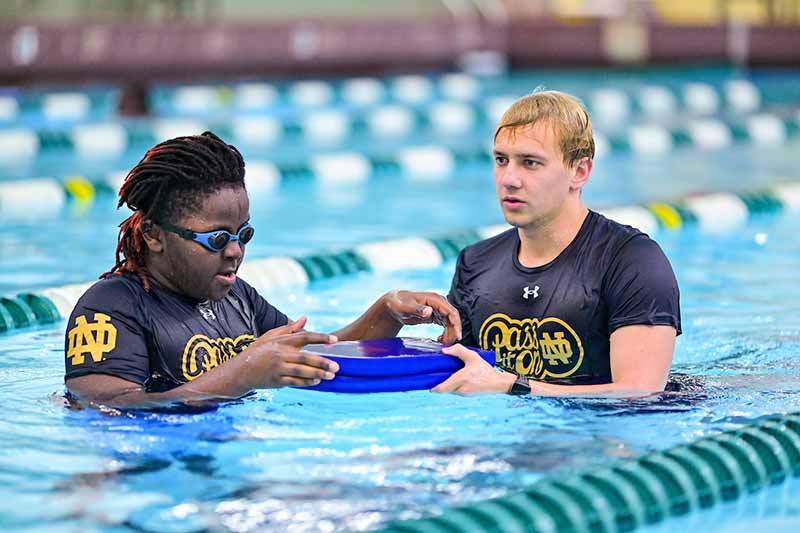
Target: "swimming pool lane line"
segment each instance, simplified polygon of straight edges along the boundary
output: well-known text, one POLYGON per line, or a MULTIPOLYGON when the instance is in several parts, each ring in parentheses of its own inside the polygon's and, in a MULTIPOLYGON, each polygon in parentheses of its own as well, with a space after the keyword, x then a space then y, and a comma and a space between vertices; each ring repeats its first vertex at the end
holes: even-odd
MULTIPOLYGON (((463 73, 451 73, 438 76, 409 75, 392 78, 363 77, 347 79, 337 84, 322 80, 307 80, 291 82, 279 88, 274 84, 261 82, 250 82, 242 84, 192 85, 155 89, 153 96, 156 111, 188 114, 229 111, 234 109, 266 111, 277 106, 290 106, 296 109, 317 109, 335 105, 348 106, 357 109, 384 104, 397 103, 415 105, 444 100, 459 102, 469 102, 484 99, 490 94, 505 93, 513 99, 541 84, 541 78, 506 76, 484 78, 463 73)), ((653 83, 643 79, 635 83, 624 83, 622 87, 605 87, 580 90, 579 85, 588 86, 586 82, 574 81, 555 81, 559 85, 568 85, 586 104, 592 112, 600 108, 623 108, 649 114, 660 114, 686 110, 694 112, 718 112, 724 107, 739 111, 751 111, 758 108, 763 98, 757 86, 753 81, 741 77, 713 82, 688 81, 678 84, 653 83)))
MULTIPOLYGON (((280 256, 246 261, 239 269, 238 275, 261 290, 283 287, 307 285, 312 282, 365 272, 392 272, 396 271, 434 269, 455 258, 464 247, 507 230, 510 226, 499 224, 470 229, 451 231, 442 235, 430 237, 411 237, 364 243, 351 248, 296 257, 280 256)), ((596 210, 611 219, 637 228, 649 235, 693 226, 708 232, 718 232, 735 228, 749 218, 763 213, 800 211, 800 181, 780 184, 764 190, 744 193, 713 193, 691 196, 675 202, 654 202, 644 205, 620 206, 596 210)), ((87 282, 6 296, 0 299, 0 333, 31 326, 51 324, 68 316, 78 299, 93 282, 87 282)))
MULTIPOLYGON (((157 117, 169 114, 187 116, 235 111, 250 112, 277 111, 281 106, 326 113, 333 105, 358 111, 383 105, 415 106, 440 102, 466 103, 490 100, 499 93, 502 100, 514 99, 541 83, 530 75, 515 76, 483 77, 454 71, 434 76, 410 75, 386 78, 368 77, 349 78, 336 82, 321 80, 302 80, 279 84, 255 81, 242 83, 181 85, 174 87, 157 87, 150 91, 150 99, 157 117)), ((736 112, 754 112, 763 104, 786 103, 770 94, 762 94, 756 82, 743 78, 727 78, 712 82, 686 80, 679 84, 648 81, 644 79, 634 83, 580 90, 579 85, 589 86, 576 80, 554 83, 569 86, 586 104, 592 113, 602 113, 615 117, 623 117, 633 113, 656 117, 684 111, 695 113, 714 113, 727 109, 736 112)), ((31 116, 54 123, 85 120, 103 108, 111 110, 116 106, 114 89, 102 94, 68 90, 59 90, 45 93, 18 93, 0 95, 0 122, 17 123, 31 116)), ((114 119, 109 112, 103 119, 114 119)))
POLYGON ((519 533, 532 531, 549 532, 621 532, 659 523, 667 519, 710 508, 800 476, 800 413, 773 416, 735 430, 728 431, 632 459, 617 461, 607 466, 587 468, 572 474, 549 476, 519 492, 448 509, 438 516, 414 520, 394 521, 378 530, 383 533, 450 533, 454 531, 519 533))
MULTIPOLYGON (((410 180, 429 181, 445 180, 463 166, 491 163, 491 154, 484 148, 455 149, 437 145, 401 147, 393 157, 372 156, 355 152, 335 152, 315 155, 305 160, 290 164, 277 165, 271 161, 255 160, 248 163, 246 170, 246 183, 252 195, 272 192, 283 180, 311 179, 323 186, 335 186, 366 182, 377 173, 393 172, 401 174, 410 180)), ((689 122, 686 127, 671 131, 656 125, 640 125, 631 127, 625 135, 608 139, 597 133, 596 140, 598 153, 609 150, 633 151, 647 157, 663 156, 678 147, 690 145, 706 150, 727 148, 736 140, 747 140, 758 145, 778 146, 793 138, 800 137, 800 127, 788 120, 783 121, 776 116, 764 114, 748 118, 750 126, 728 125, 717 119, 699 119, 689 122)), ((120 171, 100 176, 69 175, 61 179, 49 177, 26 180, 0 182, 0 217, 6 220, 30 220, 36 217, 55 214, 68 203, 77 203, 82 207, 88 207, 99 198, 110 201, 114 198, 128 172, 120 171)), ((4 134, 0 130, 0 146, 4 134)))
MULTIPOLYGON (((43 153, 66 150, 89 160, 118 158, 131 148, 151 146, 158 142, 181 135, 198 134, 210 129, 239 146, 263 148, 275 147, 280 140, 296 143, 298 139, 310 146, 329 150, 341 145, 357 131, 368 131, 373 138, 397 141, 410 141, 421 131, 432 131, 441 137, 491 131, 499 118, 499 109, 510 104, 513 100, 492 98, 482 107, 474 108, 460 102, 439 102, 424 110, 407 109, 396 105, 382 106, 355 118, 340 109, 312 113, 298 123, 284 123, 274 117, 242 117, 232 120, 177 118, 164 118, 143 122, 108 122, 80 124, 60 130, 50 128, 43 130, 24 128, 0 129, 0 147, 17 159, 32 159, 43 153)), ((688 115, 681 126, 668 127, 655 123, 634 124, 618 134, 603 134, 603 121, 596 122, 596 145, 606 152, 665 154, 686 145, 707 150, 725 148, 737 140, 763 145, 777 145, 797 136, 800 117, 796 111, 780 115, 766 111, 756 111, 747 115, 722 117, 709 114, 688 115)), ((629 121, 627 107, 620 104, 621 111, 604 110, 609 125, 629 121)), ((481 142, 471 152, 486 153, 481 142)), ((297 162, 299 166, 311 166, 313 160, 297 162)))

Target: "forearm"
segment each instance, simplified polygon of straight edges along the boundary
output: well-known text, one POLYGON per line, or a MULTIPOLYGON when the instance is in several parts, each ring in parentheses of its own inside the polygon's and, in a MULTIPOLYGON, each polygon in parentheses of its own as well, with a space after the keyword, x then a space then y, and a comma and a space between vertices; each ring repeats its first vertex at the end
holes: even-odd
POLYGON ((385 300, 385 295, 380 298, 358 318, 350 324, 333 333, 340 341, 347 341, 377 338, 395 337, 403 325, 398 321, 388 312, 385 300))
POLYGON ((212 400, 218 400, 231 399, 208 394, 204 394, 200 391, 185 390, 183 385, 168 391, 160 393, 150 393, 141 388, 93 396, 78 394, 79 399, 95 405, 123 409, 149 409, 169 407, 181 404, 194 404, 198 402, 206 403, 212 400))
MULTIPOLYGON (((562 385, 530 380, 528 383, 531 395, 547 397, 596 397, 629 398, 646 396, 663 390, 650 389, 623 382, 594 385, 562 385)), ((488 382, 486 386, 487 391, 491 391, 503 393, 509 393, 511 388, 518 376, 512 373, 504 371, 497 373, 491 381, 491 386, 488 382)))
POLYGON ((536 381, 530 381, 531 391, 532 395, 551 397, 588 397, 611 398, 633 398, 646 396, 663 391, 663 389, 650 388, 638 386, 628 383, 622 382, 594 385, 561 385, 536 381))
POLYGON ((164 407, 182 403, 204 402, 210 400, 227 400, 239 398, 252 390, 243 377, 247 359, 246 350, 238 356, 203 374, 196 379, 164 392, 148 392, 139 384, 111 376, 94 374, 68 380, 66 384, 72 395, 82 402, 116 408, 137 408, 142 409, 164 407))

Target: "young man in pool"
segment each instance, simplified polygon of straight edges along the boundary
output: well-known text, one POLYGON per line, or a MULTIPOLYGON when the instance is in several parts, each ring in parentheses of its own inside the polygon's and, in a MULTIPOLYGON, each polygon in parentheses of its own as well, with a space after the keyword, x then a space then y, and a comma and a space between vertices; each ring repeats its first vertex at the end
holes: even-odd
POLYGON ((135 212, 121 224, 115 266, 81 297, 68 321, 65 342, 66 385, 71 397, 82 403, 127 408, 147 408, 200 400, 238 398, 255 389, 313 385, 333 377, 338 368, 335 362, 300 350, 305 344, 394 336, 403 325, 436 322, 445 326, 445 337, 452 341, 461 337, 458 313, 445 299, 432 293, 393 291, 379 298, 360 318, 332 335, 304 332, 305 317, 293 322, 235 275, 243 259, 246 245, 253 237, 241 153, 208 131, 202 135, 176 138, 157 145, 130 171, 120 190, 118 207, 125 204, 135 212))
POLYGON ((494 177, 497 196, 505 219, 514 228, 464 249, 460 254, 448 299, 460 312, 463 334, 462 344, 496 352, 498 373, 476 354, 459 344, 446 350, 464 361, 465 367, 433 390, 464 394, 488 392, 553 396, 640 396, 664 390, 672 360, 676 336, 680 334, 679 289, 671 266, 657 243, 638 230, 616 223, 586 208, 580 194, 591 173, 595 148, 590 117, 580 102, 571 95, 546 90, 520 98, 503 114, 494 136, 494 177))

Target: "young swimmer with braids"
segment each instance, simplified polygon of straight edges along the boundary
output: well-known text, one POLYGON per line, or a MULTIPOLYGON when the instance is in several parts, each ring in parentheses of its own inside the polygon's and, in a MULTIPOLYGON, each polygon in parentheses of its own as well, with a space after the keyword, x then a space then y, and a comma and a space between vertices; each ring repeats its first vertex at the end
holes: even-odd
POLYGON ((81 297, 68 320, 65 343, 66 385, 72 398, 80 403, 125 408, 148 408, 201 400, 238 398, 256 389, 314 385, 323 380, 332 379, 338 369, 335 362, 300 350, 306 344, 395 336, 404 324, 438 323, 444 326, 444 341, 450 343, 461 337, 459 314, 442 296, 423 292, 393 291, 381 297, 357 321, 330 335, 304 331, 305 316, 293 322, 236 275, 248 243, 254 236, 244 178, 245 164, 239 152, 208 131, 201 135, 175 138, 152 147, 127 176, 120 190, 118 208, 125 204, 135 212, 121 224, 115 265, 81 297))

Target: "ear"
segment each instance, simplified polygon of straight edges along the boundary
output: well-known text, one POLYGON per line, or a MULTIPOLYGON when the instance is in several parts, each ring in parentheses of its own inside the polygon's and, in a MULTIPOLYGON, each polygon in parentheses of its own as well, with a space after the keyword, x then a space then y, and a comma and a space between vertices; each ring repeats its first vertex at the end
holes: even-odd
POLYGON ((155 253, 159 253, 163 252, 163 245, 164 233, 161 228, 150 220, 145 219, 142 224, 142 236, 150 252, 155 253))
POLYGON ((587 157, 584 157, 575 164, 572 170, 572 176, 570 182, 570 189, 580 191, 585 184, 587 183, 592 169, 593 163, 591 159, 587 157))

